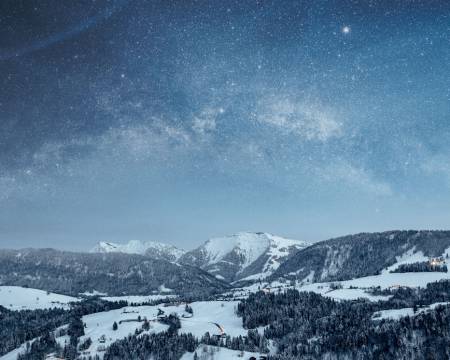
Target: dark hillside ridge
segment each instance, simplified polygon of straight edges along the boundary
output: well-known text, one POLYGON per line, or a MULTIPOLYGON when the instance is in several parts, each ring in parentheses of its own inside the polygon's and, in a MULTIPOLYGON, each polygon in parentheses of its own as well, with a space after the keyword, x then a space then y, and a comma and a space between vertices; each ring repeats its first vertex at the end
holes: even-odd
POLYGON ((165 260, 160 260, 138 255, 133 255, 118 253, 98 254, 69 252, 50 249, 25 249, 21 250, 0 250, 0 285, 6 285, 27 286, 53 292, 75 296, 81 293, 94 290, 114 296, 123 295, 148 295, 158 292, 160 288, 171 289, 174 294, 180 294, 192 296, 205 295, 225 290, 229 287, 227 283, 217 279, 203 270, 194 267, 176 264, 165 260))

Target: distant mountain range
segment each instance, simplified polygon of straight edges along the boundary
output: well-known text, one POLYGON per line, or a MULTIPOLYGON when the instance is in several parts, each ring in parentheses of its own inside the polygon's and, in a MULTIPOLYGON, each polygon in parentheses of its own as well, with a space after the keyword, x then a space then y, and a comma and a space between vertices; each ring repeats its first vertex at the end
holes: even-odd
POLYGON ((78 253, 45 249, 0 250, 0 285, 12 285, 27 286, 69 295, 94 291, 115 295, 131 294, 136 295, 146 295, 157 293, 162 289, 185 295, 207 295, 261 280, 268 282, 282 280, 296 280, 300 282, 327 282, 347 280, 380 274, 406 256, 415 264, 409 266, 420 268, 430 258, 443 257, 448 258, 450 251, 450 231, 414 231, 410 230, 355 234, 310 244, 303 241, 286 239, 266 233, 241 232, 230 236, 210 239, 198 248, 186 252, 173 246, 151 242, 132 241, 127 244, 100 243, 89 253, 78 253))
POLYGON ((272 274, 288 257, 310 245, 307 242, 287 239, 266 233, 241 232, 233 235, 211 239, 196 249, 189 251, 185 251, 170 245, 154 242, 131 241, 125 244, 119 244, 107 242, 100 242, 90 251, 94 253, 115 253, 138 254, 154 258, 167 260, 197 267, 202 269, 222 280, 229 282, 240 280, 246 280, 253 281, 266 278, 272 274))
POLYGON ((118 253, 133 254, 146 255, 158 259, 162 259, 170 261, 177 261, 187 252, 174 246, 156 242, 144 242, 137 240, 132 240, 125 244, 120 244, 108 242, 99 242, 94 248, 89 251, 92 253, 118 253))

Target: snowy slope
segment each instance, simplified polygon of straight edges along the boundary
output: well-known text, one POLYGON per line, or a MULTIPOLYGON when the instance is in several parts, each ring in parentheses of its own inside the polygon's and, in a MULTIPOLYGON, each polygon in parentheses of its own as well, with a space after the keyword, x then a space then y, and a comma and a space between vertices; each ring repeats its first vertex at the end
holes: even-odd
POLYGON ((264 278, 272 274, 287 257, 293 253, 310 245, 303 241, 286 239, 266 233, 259 233, 242 232, 229 236, 210 239, 204 244, 198 248, 187 253, 180 259, 180 262, 199 267, 221 278, 231 281, 239 280, 243 279, 248 280, 256 280, 260 278, 264 278))
POLYGON ((449 306, 449 302, 438 302, 419 308, 418 308, 415 313, 413 308, 407 308, 393 309, 378 311, 374 313, 372 319, 375 320, 389 319, 392 320, 398 320, 403 317, 412 317, 417 315, 421 313, 427 312, 435 309, 439 306, 449 306))
POLYGON ((113 297, 105 296, 100 297, 104 300, 114 302, 125 301, 129 304, 139 304, 146 303, 158 300, 174 298, 178 297, 175 295, 157 294, 159 295, 146 295, 148 296, 141 295, 137 295, 117 296, 113 297))
POLYGON ((36 289, 13 286, 0 286, 0 305, 10 310, 31 310, 51 308, 70 308, 69 303, 72 302, 79 301, 79 299, 72 297, 48 292, 36 289))
MULTIPOLYGON (((390 296, 384 296, 374 295, 370 292, 375 288, 385 289, 402 287, 415 288, 425 288, 427 284, 443 280, 450 280, 450 272, 410 272, 400 273, 396 272, 392 273, 390 271, 395 269, 401 265, 425 261, 430 259, 423 255, 423 251, 417 251, 413 248, 408 250, 396 257, 396 262, 380 271, 380 275, 365 276, 348 280, 327 282, 313 282, 314 274, 312 272, 304 278, 295 281, 295 286, 298 291, 310 291, 338 300, 352 300, 360 298, 365 298, 371 301, 387 300, 390 296)), ((224 294, 232 294, 236 298, 241 298, 246 297, 250 293, 265 289, 275 292, 280 288, 285 289, 292 288, 292 282, 281 282, 276 280, 253 284, 245 287, 234 289, 224 294)), ((443 259, 443 264, 450 268, 450 246, 440 255, 443 259)))
POLYGON ((136 329, 141 329, 143 322, 137 322, 138 317, 145 318, 150 322, 150 328, 149 333, 156 332, 161 332, 167 330, 168 326, 157 321, 158 308, 162 309, 167 315, 173 313, 178 314, 181 320, 181 328, 178 333, 190 333, 199 338, 207 332, 211 334, 220 334, 218 327, 212 323, 218 322, 224 329, 226 333, 232 336, 246 335, 247 331, 242 326, 242 319, 235 314, 235 308, 238 302, 228 301, 225 302, 217 301, 203 302, 195 302, 189 305, 193 308, 193 317, 189 318, 182 317, 187 315, 184 304, 174 305, 165 307, 161 305, 155 306, 144 306, 130 307, 87 315, 82 318, 85 325, 85 335, 81 338, 81 342, 89 336, 93 342, 85 354, 93 356, 96 354, 102 355, 102 353, 97 351, 102 344, 107 347, 116 341, 134 333, 136 329), (112 330, 112 324, 117 321, 118 327, 116 331, 112 330), (100 338, 104 336, 105 340, 104 344, 100 342, 100 338))
MULTIPOLYGON (((202 360, 214 360, 249 359, 253 357, 257 359, 264 354, 243 351, 233 350, 225 348, 204 345, 200 345, 196 351, 198 357, 202 360)), ((194 360, 194 353, 186 352, 181 358, 181 360, 194 360)))
MULTIPOLYGON (((243 336, 247 335, 247 330, 242 327, 242 319, 235 315, 236 301, 202 301, 189 304, 193 310, 193 316, 188 318, 185 309, 185 303, 167 305, 126 307, 119 309, 91 314, 83 316, 82 320, 85 325, 85 335, 80 338, 80 343, 89 337, 92 341, 91 345, 83 354, 83 358, 98 355, 102 358, 104 353, 103 349, 109 346, 115 341, 126 338, 129 334, 134 334, 136 329, 141 329, 145 318, 151 323, 148 333, 156 333, 168 330, 168 326, 157 321, 158 309, 162 309, 167 315, 175 313, 180 317, 181 323, 180 333, 192 333, 195 337, 200 338, 207 332, 219 335, 220 331, 214 323, 220 324, 226 333, 232 337, 243 336), (114 321, 119 325, 116 331, 112 329, 114 321), (138 317, 142 318, 140 323, 138 317)), ((214 357, 204 357, 204 359, 228 359, 239 358, 240 352, 224 349, 214 349, 214 357)), ((26 344, 24 344, 4 356, 0 356, 0 360, 15 360, 18 354, 26 350, 26 344)), ((62 345, 68 340, 66 336, 55 339, 62 345)), ((183 359, 193 359, 193 353, 186 353, 183 359)), ((199 356, 203 351, 203 344, 197 350, 199 356)), ((244 353, 250 357, 256 355, 251 353, 244 353)))
MULTIPOLYGON (((25 343, 23 344, 17 348, 1 356, 0 355, 0 360, 17 360, 19 354, 23 354, 26 351, 27 347, 27 343, 25 343)), ((30 345, 31 344, 37 339, 32 339, 34 340, 29 341, 30 345)))
POLYGON ((109 253, 116 252, 130 254, 137 254, 150 256, 155 258, 168 260, 171 261, 176 261, 186 252, 171 245, 155 242, 144 242, 137 240, 132 240, 125 244, 120 244, 108 242, 100 242, 89 252, 94 253, 109 253))

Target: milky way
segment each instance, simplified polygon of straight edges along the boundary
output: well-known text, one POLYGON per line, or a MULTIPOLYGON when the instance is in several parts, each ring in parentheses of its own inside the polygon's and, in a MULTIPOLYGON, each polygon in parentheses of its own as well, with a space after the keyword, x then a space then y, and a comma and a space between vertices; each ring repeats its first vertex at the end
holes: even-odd
POLYGON ((90 247, 96 241, 158 240, 189 248, 211 237, 246 230, 270 232, 311 241, 353 232, 405 228, 449 228, 450 219, 450 1, 100 1, 69 4, 64 1, 4 1, 0 6, 0 245, 5 247, 46 246, 79 249, 90 247))

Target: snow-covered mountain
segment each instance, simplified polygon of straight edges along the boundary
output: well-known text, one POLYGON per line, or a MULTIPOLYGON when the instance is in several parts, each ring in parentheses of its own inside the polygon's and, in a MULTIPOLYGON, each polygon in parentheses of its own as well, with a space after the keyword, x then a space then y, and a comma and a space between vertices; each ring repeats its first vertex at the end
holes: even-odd
POLYGON ((137 240, 132 240, 125 244, 120 244, 108 242, 100 242, 89 252, 94 253, 112 253, 114 252, 130 254, 137 254, 149 256, 154 258, 172 261, 177 261, 185 252, 185 251, 174 246, 156 242, 144 242, 137 240))
POLYGON ((199 267, 209 272, 217 277, 228 281, 245 280, 256 280, 265 278, 269 276, 292 254, 310 245, 307 242, 287 239, 266 233, 241 232, 234 235, 210 239, 204 244, 196 249, 188 252, 179 259, 181 263, 187 264, 199 267))

